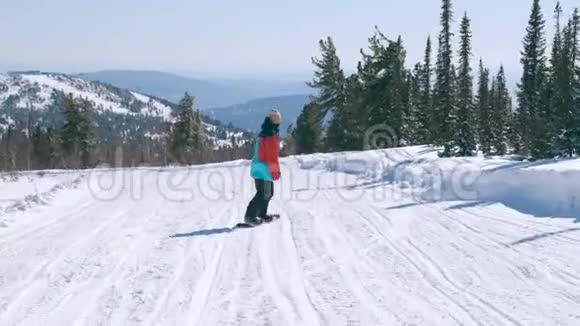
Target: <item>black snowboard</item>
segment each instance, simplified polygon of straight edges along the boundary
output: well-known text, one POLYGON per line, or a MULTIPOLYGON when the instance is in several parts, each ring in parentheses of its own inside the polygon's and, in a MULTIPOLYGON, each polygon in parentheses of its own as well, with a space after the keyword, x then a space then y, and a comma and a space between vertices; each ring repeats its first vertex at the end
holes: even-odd
POLYGON ((239 223, 233 228, 241 228, 239 229, 248 228, 252 228, 257 227, 261 225, 267 224, 279 219, 280 217, 280 215, 275 214, 273 215, 272 216, 272 220, 268 221, 263 221, 262 223, 255 225, 253 225, 245 223, 239 223))

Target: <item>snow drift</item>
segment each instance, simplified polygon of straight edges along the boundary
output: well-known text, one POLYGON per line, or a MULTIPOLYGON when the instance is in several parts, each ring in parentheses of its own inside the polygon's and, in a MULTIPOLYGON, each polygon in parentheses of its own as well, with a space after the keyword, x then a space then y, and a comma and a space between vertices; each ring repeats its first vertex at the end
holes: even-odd
POLYGON ((366 187, 386 185, 397 185, 409 190, 409 195, 426 202, 459 200, 468 201, 473 205, 497 202, 531 215, 545 217, 580 217, 580 159, 558 160, 546 160, 534 162, 513 161, 510 157, 439 158, 433 148, 425 146, 412 147, 362 152, 349 152, 334 154, 318 154, 294 158, 302 169, 319 169, 356 175, 359 180, 359 187, 366 187))

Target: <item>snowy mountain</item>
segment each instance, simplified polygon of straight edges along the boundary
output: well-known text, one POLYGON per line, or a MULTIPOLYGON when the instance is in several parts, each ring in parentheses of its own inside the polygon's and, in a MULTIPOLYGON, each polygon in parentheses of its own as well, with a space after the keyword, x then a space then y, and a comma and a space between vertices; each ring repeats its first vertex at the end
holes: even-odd
POLYGON ((191 167, 180 167, 14 173, 0 176, 0 325, 431 325, 577 325, 580 318, 580 223, 580 159, 519 162, 508 157, 440 159, 432 147, 413 147, 384 150, 288 157, 281 161, 282 173, 270 210, 281 215, 281 220, 252 229, 234 229, 254 191, 247 160, 191 167))
POLYGON ((91 101, 96 111, 123 114, 140 114, 161 117, 169 120, 172 110, 170 106, 142 94, 124 91, 104 84, 87 82, 81 79, 61 74, 39 73, 27 72, 29 73, 12 73, 5 75, 0 75, 0 103, 12 103, 17 108, 35 110, 46 110, 54 101, 54 93, 72 94, 76 98, 82 98, 91 101))
MULTIPOLYGON (((115 87, 104 83, 87 81, 81 78, 55 73, 27 72, 15 72, 6 74, 0 74, 0 128, 4 129, 9 125, 24 129, 31 118, 34 123, 49 124, 60 123, 62 119, 62 106, 64 97, 71 93, 74 98, 88 100, 91 104, 95 119, 101 139, 108 140, 114 137, 135 138, 148 136, 163 135, 167 127, 167 123, 173 119, 172 115, 175 105, 169 101, 136 92, 115 87)), ((213 139, 218 139, 222 136, 221 140, 227 142, 233 134, 240 135, 241 131, 227 128, 217 121, 206 119, 208 132, 213 139)))

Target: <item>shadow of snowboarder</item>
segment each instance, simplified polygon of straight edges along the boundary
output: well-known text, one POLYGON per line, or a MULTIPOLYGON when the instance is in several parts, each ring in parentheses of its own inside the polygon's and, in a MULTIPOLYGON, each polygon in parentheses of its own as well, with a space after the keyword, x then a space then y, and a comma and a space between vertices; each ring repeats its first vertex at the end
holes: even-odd
POLYGON ((226 228, 222 228, 210 229, 201 230, 189 233, 173 234, 175 235, 170 236, 170 238, 185 238, 194 237, 209 236, 223 234, 227 234, 232 232, 237 229, 235 228, 237 227, 230 227, 226 228))

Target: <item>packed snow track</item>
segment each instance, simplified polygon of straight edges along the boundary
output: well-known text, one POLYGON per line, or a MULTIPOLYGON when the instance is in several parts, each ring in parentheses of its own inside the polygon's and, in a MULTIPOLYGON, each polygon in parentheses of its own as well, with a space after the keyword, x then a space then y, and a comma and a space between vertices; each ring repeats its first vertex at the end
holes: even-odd
POLYGON ((0 178, 0 325, 13 325, 580 325, 580 223, 576 223, 579 212, 580 161, 522 163, 503 158, 439 159, 427 146, 403 149, 287 158, 282 161, 283 177, 277 185, 270 211, 281 214, 281 220, 252 229, 235 230, 230 227, 240 222, 253 191, 247 161, 183 168, 146 168, 113 170, 25 172, 0 178))

